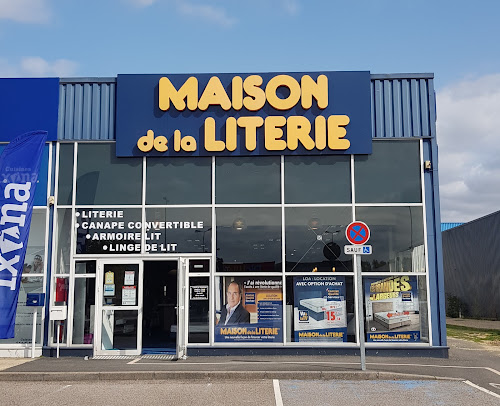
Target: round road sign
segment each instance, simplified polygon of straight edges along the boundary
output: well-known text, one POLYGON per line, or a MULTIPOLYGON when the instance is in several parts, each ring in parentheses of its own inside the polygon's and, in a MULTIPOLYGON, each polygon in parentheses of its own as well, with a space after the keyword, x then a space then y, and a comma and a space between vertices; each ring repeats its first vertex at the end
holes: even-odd
POLYGON ((360 245, 364 244, 369 240, 370 236, 370 231, 368 226, 364 223, 360 221, 357 221, 350 223, 346 229, 346 237, 349 242, 356 245, 360 245))

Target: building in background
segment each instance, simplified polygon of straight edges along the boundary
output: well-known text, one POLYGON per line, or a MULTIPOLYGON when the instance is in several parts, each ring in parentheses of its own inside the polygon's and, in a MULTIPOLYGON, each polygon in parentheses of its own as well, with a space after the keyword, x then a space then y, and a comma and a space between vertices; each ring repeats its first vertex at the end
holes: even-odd
POLYGON ((500 225, 500 211, 488 215, 443 232, 442 236, 443 246, 443 257, 445 280, 445 288, 447 299, 447 314, 452 317, 465 317, 495 319, 500 319, 500 297, 499 293, 500 287, 500 239, 498 232, 500 225))
MULTIPOLYGON (((438 185, 433 74, 374 75, 367 72, 319 72, 282 74, 126 75, 100 79, 72 78, 46 82, 58 99, 51 106, 51 141, 47 143, 43 175, 40 180, 22 286, 23 292, 45 291, 48 299, 37 322, 37 353, 53 354, 58 340, 66 354, 127 355, 146 353, 228 354, 283 353, 353 353, 359 346, 358 319, 364 318, 368 351, 384 354, 408 353, 443 356, 447 354, 438 185), (344 253, 347 225, 358 220, 370 226, 373 254, 361 256, 362 284, 356 282, 353 256, 344 253), (52 310, 63 307, 68 311, 65 320, 51 320, 52 310), (363 295, 363 309, 357 305, 357 295, 363 295)), ((0 341, 0 354, 29 355, 31 336, 31 312, 20 295, 16 339, 0 341)), ((39 88, 37 101, 16 106, 16 114, 5 115, 19 125, 0 129, 1 141, 44 124, 31 123, 29 118, 49 93, 39 88)), ((21 97, 33 83, 23 79, 1 79, 10 91, 1 95, 3 106, 11 93, 21 97)))

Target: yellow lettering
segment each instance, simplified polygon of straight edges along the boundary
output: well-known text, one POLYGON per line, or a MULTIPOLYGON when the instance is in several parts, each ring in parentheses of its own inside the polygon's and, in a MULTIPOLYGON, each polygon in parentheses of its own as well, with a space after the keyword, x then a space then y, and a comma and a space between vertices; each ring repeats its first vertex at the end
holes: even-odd
POLYGON ((266 100, 266 96, 264 91, 259 87, 262 85, 263 81, 261 77, 257 75, 251 75, 244 80, 243 84, 243 88, 247 95, 243 100, 243 104, 245 108, 251 111, 257 111, 261 109, 264 105, 266 100))
POLYGON ((195 138, 191 136, 187 135, 181 138, 181 149, 187 152, 191 152, 196 151, 197 147, 197 144, 195 138))
POLYGON ((409 276, 403 276, 399 279, 401 279, 401 291, 409 291, 411 290, 411 286, 409 283, 409 276))
POLYGON ((237 123, 239 127, 245 128, 245 146, 248 151, 254 151, 256 148, 256 144, 257 134, 256 129, 264 124, 264 119, 261 117, 256 116, 252 117, 241 117, 237 119, 237 123))
POLYGON ((175 88, 167 77, 162 77, 159 81, 159 109, 166 112, 170 107, 170 102, 171 100, 176 110, 183 111, 186 107, 186 102, 183 100, 187 99, 187 106, 189 110, 193 111, 197 109, 198 105, 198 81, 196 77, 192 77, 188 78, 178 91, 175 88))
POLYGON ((300 116, 290 116, 287 120, 287 145, 289 149, 293 151, 297 149, 299 141, 307 150, 312 150, 315 146, 314 140, 310 137, 311 125, 310 121, 306 117, 300 116))
POLYGON ((265 146, 266 150, 271 151, 280 151, 286 149, 286 141, 280 139, 283 135, 283 130, 278 127, 283 127, 286 123, 286 118, 282 116, 268 116, 265 120, 265 146))
POLYGON ((181 148, 181 134, 180 130, 175 130, 174 133, 174 151, 179 152, 181 148))
POLYGON ((242 109, 243 105, 243 81, 241 77, 237 76, 235 76, 232 80, 232 108, 238 111, 242 109))
POLYGON ((154 147, 157 151, 162 152, 164 152, 168 150, 167 144, 168 142, 167 138, 164 136, 159 136, 154 139, 154 147))
POLYGON ((349 124, 350 120, 347 115, 333 115, 328 118, 328 147, 333 150, 347 150, 350 146, 350 141, 342 138, 346 136, 346 130, 344 127, 349 124))
POLYGON ((326 147, 327 138, 326 137, 326 121, 325 117, 321 116, 317 116, 315 120, 315 140, 316 148, 319 150, 324 150, 326 147))
POLYGON ((220 140, 216 140, 215 135, 215 120, 211 117, 207 117, 205 121, 205 129, 204 127, 205 135, 205 149, 210 152, 220 152, 225 149, 225 145, 224 141, 220 140))
POLYGON ((154 132, 151 130, 147 130, 147 135, 140 137, 137 143, 137 146, 139 150, 143 152, 147 152, 151 151, 154 145, 154 132))
POLYGON ((292 77, 288 75, 278 75, 269 80, 265 92, 267 100, 272 107, 278 110, 288 110, 295 106, 298 102, 300 98, 301 94, 301 89, 299 83, 292 77), (291 93, 285 99, 279 98, 276 92, 279 87, 287 87, 291 93))
POLYGON ((304 75, 301 79, 301 89, 302 93, 301 104, 304 109, 310 109, 312 106, 312 102, 313 96, 316 101, 318 108, 325 109, 328 105, 328 78, 324 75, 319 75, 316 82, 308 75, 304 75))
POLYGON ((232 117, 228 117, 226 121, 226 147, 228 151, 233 151, 236 149, 237 145, 237 122, 236 118, 232 117))
POLYGON ((218 105, 222 107, 226 111, 231 109, 231 102, 219 78, 213 75, 210 79, 202 94, 198 103, 198 109, 205 111, 211 105, 218 105))

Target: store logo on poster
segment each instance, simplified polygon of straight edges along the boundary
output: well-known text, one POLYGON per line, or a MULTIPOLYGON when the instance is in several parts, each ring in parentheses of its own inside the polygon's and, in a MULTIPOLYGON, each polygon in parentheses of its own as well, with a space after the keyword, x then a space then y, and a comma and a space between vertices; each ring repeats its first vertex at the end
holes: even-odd
POLYGON ((369 72, 318 72, 310 73, 220 74, 180 75, 117 75, 117 156, 174 156, 320 154, 371 154, 371 100, 369 72))

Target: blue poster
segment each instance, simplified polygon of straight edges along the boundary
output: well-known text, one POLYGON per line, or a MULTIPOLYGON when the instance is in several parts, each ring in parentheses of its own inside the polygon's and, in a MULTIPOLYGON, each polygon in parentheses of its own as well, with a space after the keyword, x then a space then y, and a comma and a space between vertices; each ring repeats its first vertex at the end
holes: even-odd
POLYGON ((391 276, 389 277, 372 277, 364 278, 366 317, 366 328, 367 342, 420 342, 421 335, 420 326, 420 316, 418 295, 417 276, 391 276))
POLYGON ((221 295, 221 306, 216 318, 215 337, 215 342, 283 342, 283 313, 282 282, 281 278, 269 277, 265 278, 245 277, 235 277, 233 278, 222 278, 221 295))
POLYGON ((294 278, 294 329, 296 342, 318 342, 347 341, 347 318, 345 292, 346 294, 345 279, 343 276, 299 276, 294 278))
POLYGON ((0 339, 14 338, 15 318, 20 285, 30 226, 36 185, 44 146, 47 138, 47 131, 37 131, 26 133, 14 139, 4 150, 0 157, 0 172, 3 178, 0 184, 0 320, 0 339))

